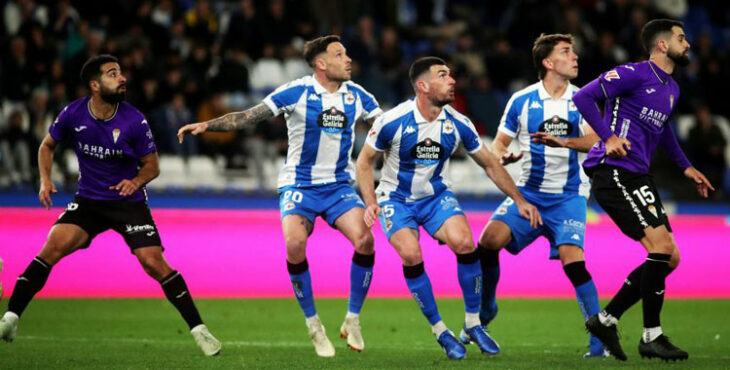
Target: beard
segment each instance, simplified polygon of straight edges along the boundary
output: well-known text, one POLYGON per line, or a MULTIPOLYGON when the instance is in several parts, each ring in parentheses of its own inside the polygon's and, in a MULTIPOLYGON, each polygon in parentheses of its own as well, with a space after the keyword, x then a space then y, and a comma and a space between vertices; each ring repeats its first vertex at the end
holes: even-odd
POLYGON ((124 101, 126 96, 126 91, 118 91, 121 86, 115 91, 110 89, 106 89, 102 85, 100 93, 100 96, 103 101, 110 104, 115 104, 124 101))
POLYGON ((454 98, 447 95, 440 97, 435 97, 430 99, 432 104, 437 107, 442 107, 446 105, 454 102, 454 98))
POLYGON ((675 64, 681 67, 683 67, 687 66, 690 62, 689 55, 687 54, 683 54, 683 53, 668 51, 667 55, 675 64))

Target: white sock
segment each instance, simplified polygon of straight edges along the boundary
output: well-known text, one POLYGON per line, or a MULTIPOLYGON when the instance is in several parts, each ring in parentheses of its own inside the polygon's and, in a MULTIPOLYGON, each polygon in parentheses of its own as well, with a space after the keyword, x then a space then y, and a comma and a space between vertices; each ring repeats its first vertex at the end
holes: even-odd
POLYGON ((603 310, 598 315, 599 321, 605 326, 613 326, 617 324, 619 320, 615 318, 615 317, 603 310))
POLYGON ((646 343, 650 342, 654 340, 658 337, 663 334, 662 330, 660 326, 656 326, 658 327, 646 328, 643 329, 642 340, 646 343))
POLYGON ((7 311, 1 319, 12 324, 17 324, 18 320, 19 320, 19 316, 13 312, 7 311))
POLYGON ((321 321, 317 314, 314 315, 305 319, 307 327, 310 327, 314 322, 321 321))
POLYGON ((466 312, 465 317, 465 327, 467 328, 471 328, 476 326, 481 325, 481 323, 479 317, 479 313, 472 313, 466 312))
POLYGON ((345 317, 345 319, 354 318, 359 318, 359 314, 357 313, 353 313, 349 311, 348 311, 345 317))
POLYGON ((444 323, 441 320, 436 323, 432 325, 432 333, 438 338, 444 331, 448 330, 448 329, 444 323))

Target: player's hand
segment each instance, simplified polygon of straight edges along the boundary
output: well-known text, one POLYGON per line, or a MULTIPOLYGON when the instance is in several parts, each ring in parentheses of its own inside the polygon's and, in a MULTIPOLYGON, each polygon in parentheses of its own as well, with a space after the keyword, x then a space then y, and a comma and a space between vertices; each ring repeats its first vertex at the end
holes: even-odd
POLYGON ((533 229, 543 224, 541 216, 538 210, 535 206, 528 202, 523 200, 522 202, 516 204, 518 208, 520 215, 524 218, 530 221, 530 224, 533 229))
POLYGON ((381 211, 381 208, 376 204, 374 204, 369 206, 365 209, 364 216, 364 221, 367 227, 369 228, 373 226, 378 218, 379 215, 381 211))
POLYGON ((523 157, 523 153, 521 152, 518 154, 511 152, 506 152, 500 159, 500 163, 504 166, 518 161, 523 157))
POLYGON ((140 188, 139 184, 132 180, 124 179, 117 184, 108 188, 110 189, 119 190, 119 196, 128 196, 132 194, 140 188))
POLYGON ((51 197, 51 193, 58 193, 57 189, 54 184, 50 181, 43 181, 41 184, 38 196, 41 203, 46 209, 50 209, 53 205, 51 197))
POLYGON ((546 145, 552 147, 566 147, 567 141, 565 138, 558 138, 548 133, 544 132, 537 132, 530 134, 533 143, 541 144, 546 145))
POLYGON ((631 144, 628 140, 624 138, 620 138, 614 135, 609 138, 605 143, 606 153, 609 157, 618 159, 626 156, 631 149, 631 144))
POLYGON ((179 143, 183 143, 183 139, 186 132, 188 132, 193 135, 197 135, 202 133, 206 131, 208 127, 208 123, 204 122, 199 123, 187 124, 179 129, 177 135, 179 143))
POLYGON ((694 167, 689 167, 684 171, 684 175, 695 183, 696 189, 698 194, 704 198, 708 198, 708 189, 714 191, 715 189, 704 175, 694 167))

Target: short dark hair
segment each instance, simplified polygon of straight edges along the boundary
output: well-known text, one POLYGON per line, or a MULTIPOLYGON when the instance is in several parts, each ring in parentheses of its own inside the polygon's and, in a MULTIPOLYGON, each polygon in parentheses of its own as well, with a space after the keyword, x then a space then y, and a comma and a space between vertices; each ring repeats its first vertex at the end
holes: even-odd
POLYGON ((112 55, 106 54, 102 54, 100 55, 94 56, 87 60, 81 68, 80 77, 83 83, 88 87, 89 82, 93 80, 97 80, 100 76, 102 72, 101 70, 101 66, 107 63, 113 62, 114 63, 118 63, 118 59, 112 55))
POLYGON ((438 57, 432 56, 426 56, 418 59, 411 64, 409 71, 409 78, 411 83, 415 91, 415 84, 417 79, 424 73, 430 70, 430 67, 434 65, 446 65, 447 63, 442 59, 438 57))
POLYGON ((647 52, 651 52, 652 47, 656 41, 657 36, 663 33, 671 32, 673 27, 677 26, 683 29, 684 27, 682 22, 670 19, 655 19, 646 23, 642 28, 641 33, 641 37, 644 48, 647 52))
POLYGON ((542 33, 534 42, 532 50, 533 63, 538 72, 538 76, 541 80, 546 76, 547 71, 541 62, 550 55, 556 45, 560 42, 566 42, 573 45, 574 37, 570 34, 546 34, 542 33))
POLYGON ((328 35, 326 36, 319 37, 309 41, 304 44, 303 53, 304 58, 311 67, 314 67, 314 58, 321 53, 326 52, 328 45, 335 42, 340 42, 340 37, 337 35, 328 35))

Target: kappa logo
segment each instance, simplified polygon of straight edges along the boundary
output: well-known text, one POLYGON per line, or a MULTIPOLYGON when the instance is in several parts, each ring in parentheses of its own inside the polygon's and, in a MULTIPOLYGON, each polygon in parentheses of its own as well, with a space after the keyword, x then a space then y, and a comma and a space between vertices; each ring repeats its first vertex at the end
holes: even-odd
POLYGON ((529 109, 542 109, 542 105, 537 101, 532 101, 531 106, 530 104, 529 109))
POLYGON ((573 234, 571 237, 571 239, 576 240, 580 240, 580 236, 577 234, 573 234))
POLYGON ((653 88, 649 88, 651 89, 647 89, 645 90, 647 94, 651 94, 657 91, 653 88))
POLYGON ((618 74, 616 70, 612 70, 605 73, 604 78, 605 80, 610 82, 610 81, 614 79, 618 80, 620 79, 620 75, 618 74))
POLYGON ((318 101, 321 99, 318 96, 314 94, 311 94, 308 96, 308 100, 311 101, 318 101))
POLYGON ((412 126, 408 126, 404 131, 405 134, 409 134, 414 133, 416 132, 415 128, 412 126))
POLYGON ((86 129, 88 127, 84 125, 81 126, 73 128, 76 132, 80 132, 86 129))

